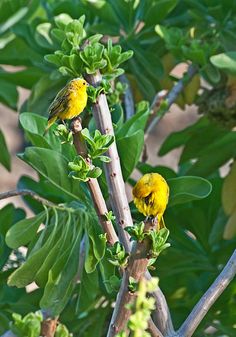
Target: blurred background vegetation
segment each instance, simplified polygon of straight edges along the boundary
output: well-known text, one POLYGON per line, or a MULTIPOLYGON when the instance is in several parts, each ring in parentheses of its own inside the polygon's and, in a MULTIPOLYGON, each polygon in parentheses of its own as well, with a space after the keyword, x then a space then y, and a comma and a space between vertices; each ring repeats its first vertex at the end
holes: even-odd
MULTIPOLYGON (((160 285, 167 298, 176 328, 180 325, 194 305, 218 274, 235 248, 236 222, 236 167, 234 160, 236 153, 236 53, 236 2, 231 0, 71 0, 1 0, 0 5, 0 103, 19 113, 20 127, 24 131, 26 144, 48 149, 57 149, 61 146, 51 133, 45 141, 40 134, 44 127, 48 106, 59 90, 73 77, 80 75, 81 60, 77 57, 77 41, 68 42, 72 33, 82 37, 81 26, 70 24, 73 19, 78 19, 85 15, 84 29, 89 36, 102 33, 101 44, 106 45, 109 38, 116 44, 121 45, 123 52, 133 51, 133 56, 124 63, 125 77, 117 66, 113 78, 113 89, 107 94, 116 131, 123 172, 127 184, 133 185, 133 170, 140 173, 159 172, 167 179, 196 176, 208 179, 212 185, 212 192, 208 197, 203 198, 207 193, 198 185, 193 188, 190 180, 180 180, 179 194, 167 210, 165 220, 170 232, 171 248, 165 251, 158 261, 155 269, 152 273, 160 278, 160 285), (144 142, 144 132, 151 115, 148 106, 152 104, 156 94, 162 90, 170 91, 179 79, 183 77, 184 88, 176 100, 176 105, 186 113, 179 121, 181 131, 175 132, 163 120, 162 127, 168 128, 168 136, 161 130, 165 135, 161 147, 157 142, 152 143, 151 157, 157 156, 155 162, 161 162, 159 158, 180 147, 181 155, 176 158, 177 166, 152 166, 149 160, 141 161, 144 142), (193 105, 199 116, 190 117, 191 125, 185 128, 186 116, 193 105), (135 108, 124 103, 127 90, 131 91, 135 108), (189 81, 183 69, 188 69, 190 64, 196 69, 195 74, 189 81), (22 89, 27 89, 27 99, 23 101, 18 99, 22 89), (198 197, 190 197, 193 189, 198 197)), ((83 282, 74 289, 68 305, 62 305, 60 319, 75 336, 91 336, 95 328, 97 336, 104 336, 111 312, 111 304, 116 294, 113 268, 105 266, 96 269, 87 267, 87 273, 83 273, 83 282), (106 280, 108 285, 104 286, 101 280, 106 280)), ((24 257, 17 249, 9 248, 5 242, 6 232, 18 221, 25 218, 24 210, 9 204, 0 210, 1 267, 0 280, 0 334, 8 329, 13 312, 23 315, 39 309, 46 282, 41 282, 41 287, 28 294, 24 288, 19 289, 6 285, 6 280, 13 270, 21 264, 24 257), (13 249, 17 258, 14 262, 10 259, 13 249)), ((194 336, 235 336, 236 323, 234 314, 235 306, 236 285, 233 281, 207 315, 194 336)), ((38 183, 32 178, 24 176, 19 179, 18 188, 31 188, 53 202, 71 202, 70 198, 60 195, 59 189, 47 183, 47 178, 41 171, 38 183)), ((6 131, 0 126, 0 162, 7 170, 11 170, 11 158, 5 142, 6 131)), ((109 77, 109 68, 103 65, 98 51, 89 55, 107 79, 109 77)), ((43 208, 28 198, 24 198, 27 205, 37 217, 43 208)), ((33 159, 29 150, 21 158, 39 172, 33 159)), ((93 131, 94 123, 89 109, 84 116, 85 124, 93 131)), ((166 103, 164 98, 160 107, 153 106, 155 114, 161 116, 166 103)), ((139 217, 131 204, 134 218, 138 221, 139 217)), ((97 261, 100 262, 103 253, 97 252, 97 261)), ((105 182, 101 177, 103 189, 106 194, 105 182)), ((18 139, 11 133, 11 142, 18 139)), ((65 223, 65 214, 58 220, 65 223)), ((96 234, 89 233, 90 240, 96 234)), ((68 149, 61 150, 64 156, 68 149)))

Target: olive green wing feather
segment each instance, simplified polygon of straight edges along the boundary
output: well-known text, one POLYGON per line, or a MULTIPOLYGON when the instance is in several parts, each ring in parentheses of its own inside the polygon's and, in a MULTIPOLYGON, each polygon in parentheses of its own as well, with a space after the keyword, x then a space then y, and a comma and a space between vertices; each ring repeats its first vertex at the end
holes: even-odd
POLYGON ((49 115, 48 120, 49 120, 53 117, 58 115, 67 109, 69 100, 70 90, 69 85, 66 85, 65 87, 60 90, 53 101, 49 107, 48 112, 49 110, 49 115))

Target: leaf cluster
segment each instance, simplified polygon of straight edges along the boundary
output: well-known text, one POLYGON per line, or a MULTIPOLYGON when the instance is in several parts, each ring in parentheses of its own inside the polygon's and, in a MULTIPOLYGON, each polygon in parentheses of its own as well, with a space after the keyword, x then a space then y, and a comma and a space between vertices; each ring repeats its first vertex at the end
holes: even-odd
POLYGON ((40 311, 35 313, 30 313, 23 317, 21 315, 14 313, 12 316, 13 320, 14 321, 10 323, 10 328, 13 333, 20 337, 38 337, 40 336, 41 326, 41 322, 43 321, 43 317, 41 312, 40 311))
POLYGON ((133 51, 122 52, 120 45, 112 46, 112 39, 109 39, 106 48, 100 41, 103 35, 99 34, 91 36, 85 41, 86 35, 83 25, 84 27, 85 16, 81 16, 78 20, 73 20, 70 16, 63 14, 55 18, 55 22, 56 28, 51 30, 51 34, 57 41, 61 47, 61 49, 54 52, 54 54, 49 54, 45 56, 45 60, 57 66, 62 75, 72 76, 76 77, 80 76, 84 73, 91 74, 95 74, 97 70, 101 71, 103 75, 111 79, 120 75, 125 71, 118 67, 122 63, 129 59, 133 55, 133 51))
MULTIPOLYGON (((139 282, 134 285, 134 280, 130 280, 130 287, 136 291, 136 297, 135 301, 131 304, 129 304, 129 309, 133 312, 128 322, 128 326, 132 333, 134 337, 142 337, 140 336, 150 337, 150 334, 146 331, 148 327, 148 321, 151 315, 151 311, 155 309, 155 301, 152 297, 148 297, 148 293, 154 291, 158 284, 158 279, 156 278, 151 279, 153 280, 147 281, 143 279, 139 282)), ((125 332, 121 332, 118 336, 121 337, 125 337, 127 336, 125 332)))
MULTIPOLYGON (((15 313, 14 312, 12 316, 13 320, 10 324, 10 328, 11 332, 12 332, 19 337, 40 337, 41 333, 41 324, 43 320, 43 316, 41 312, 39 311, 34 313, 29 313, 25 316, 23 317, 20 315, 15 313)), ((60 323, 56 326, 55 337, 72 337, 73 335, 69 333, 69 332, 65 325, 64 325, 60 323)))
POLYGON ((102 154, 106 152, 110 146, 114 141, 114 136, 106 134, 103 135, 99 130, 95 130, 94 135, 92 136, 87 128, 86 128, 81 131, 81 133, 86 142, 88 146, 88 154, 91 159, 98 159, 103 162, 109 162, 110 158, 106 156, 102 156, 102 154))
POLYGON ((109 262, 116 266, 122 267, 124 268, 127 266, 129 254, 127 253, 126 252, 123 246, 120 242, 116 242, 112 247, 108 248, 108 250, 110 254, 109 262))
POLYGON ((98 167, 94 167, 83 158, 83 157, 79 155, 75 157, 73 161, 68 163, 68 166, 71 171, 70 170, 69 176, 73 178, 74 179, 78 179, 79 181, 83 181, 85 182, 89 180, 91 178, 97 178, 102 174, 102 170, 98 167))

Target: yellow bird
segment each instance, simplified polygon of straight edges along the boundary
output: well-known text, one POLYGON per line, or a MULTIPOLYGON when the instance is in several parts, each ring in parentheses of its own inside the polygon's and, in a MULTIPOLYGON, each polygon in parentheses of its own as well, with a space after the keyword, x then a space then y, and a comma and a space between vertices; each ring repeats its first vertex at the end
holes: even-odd
POLYGON ((59 119, 63 121, 66 119, 72 119, 77 116, 83 111, 87 104, 87 89, 88 83, 82 78, 75 78, 68 83, 63 89, 61 89, 49 107, 49 114, 48 123, 46 129, 44 135, 55 121, 59 119))
POLYGON ((169 194, 169 189, 168 185, 166 181, 160 174, 156 173, 150 173, 144 175, 136 184, 133 189, 133 193, 134 203, 137 208, 142 215, 149 216, 158 217, 158 221, 160 224, 163 220, 163 225, 164 225, 163 216, 165 210, 168 202, 169 194))

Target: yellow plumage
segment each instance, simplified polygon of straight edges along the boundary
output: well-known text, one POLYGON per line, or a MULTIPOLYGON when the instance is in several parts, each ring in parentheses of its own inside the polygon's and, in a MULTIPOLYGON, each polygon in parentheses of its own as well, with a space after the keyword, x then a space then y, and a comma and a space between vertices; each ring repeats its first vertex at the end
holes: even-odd
POLYGON ((45 133, 56 120, 59 119, 63 121, 66 119, 72 119, 77 116, 83 111, 87 104, 87 82, 83 79, 77 78, 72 80, 62 89, 59 92, 51 104, 49 108, 49 114, 48 123, 46 128, 45 133))
POLYGON ((158 217, 159 224, 162 221, 163 215, 167 205, 169 196, 169 188, 167 183, 161 175, 157 173, 151 173, 149 174, 145 174, 136 184, 133 189, 133 193, 134 203, 140 213, 144 214, 145 216, 149 216, 158 217))

